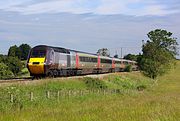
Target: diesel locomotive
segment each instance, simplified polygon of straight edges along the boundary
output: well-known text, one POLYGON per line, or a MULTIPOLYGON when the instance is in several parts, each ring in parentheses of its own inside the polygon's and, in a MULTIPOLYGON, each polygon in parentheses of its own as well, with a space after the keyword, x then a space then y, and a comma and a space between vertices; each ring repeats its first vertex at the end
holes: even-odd
POLYGON ((38 45, 40 46, 36 46, 30 50, 27 62, 27 67, 32 77, 44 77, 48 76, 49 77, 66 76, 86 74, 100 73, 117 72, 124 71, 124 70, 127 65, 131 65, 133 70, 137 70, 137 63, 134 61, 109 57, 101 56, 100 55, 83 52, 59 47, 55 47, 43 45, 38 45))

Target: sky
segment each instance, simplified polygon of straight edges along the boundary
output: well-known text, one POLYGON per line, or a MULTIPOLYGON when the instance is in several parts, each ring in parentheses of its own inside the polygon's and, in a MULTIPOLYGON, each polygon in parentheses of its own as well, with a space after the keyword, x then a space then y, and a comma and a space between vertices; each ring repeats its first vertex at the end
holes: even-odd
MULTIPOLYGON (((136 54, 141 53, 142 40, 148 40, 147 33, 156 29, 164 29, 173 33, 173 37, 176 37, 179 44, 180 44, 180 1, 178 0, 109 0, 0 0, 0 54, 7 54, 9 47, 16 44, 18 46, 23 43, 26 43, 32 46, 41 45, 48 45, 62 47, 79 50, 87 52, 96 53, 99 48, 108 48, 111 52, 112 57, 116 52, 119 56, 123 56, 129 53, 136 54)), ((176 57, 180 59, 180 56, 176 57)))

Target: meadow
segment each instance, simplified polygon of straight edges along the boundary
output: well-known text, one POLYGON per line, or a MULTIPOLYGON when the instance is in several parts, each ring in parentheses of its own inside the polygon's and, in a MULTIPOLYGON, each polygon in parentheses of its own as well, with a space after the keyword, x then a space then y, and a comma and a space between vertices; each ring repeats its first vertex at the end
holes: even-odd
POLYGON ((39 83, 10 85, 4 86, 0 86, 0 121, 179 121, 180 117, 180 61, 178 61, 175 69, 173 69, 167 74, 155 80, 150 79, 145 77, 139 72, 124 73, 120 73, 110 74, 100 79, 87 77, 83 78, 69 79, 47 79, 43 80, 39 83), (11 96, 11 95, 13 95, 13 100, 11 96))

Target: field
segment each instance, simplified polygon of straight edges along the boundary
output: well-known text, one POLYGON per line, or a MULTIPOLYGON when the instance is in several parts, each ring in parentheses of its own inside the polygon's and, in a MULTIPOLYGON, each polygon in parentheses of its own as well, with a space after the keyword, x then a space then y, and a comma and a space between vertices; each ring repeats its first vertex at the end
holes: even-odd
POLYGON ((156 80, 152 80, 143 76, 143 75, 138 72, 126 73, 121 73, 111 74, 99 79, 89 78, 77 79, 49 79, 43 80, 39 82, 30 84, 22 84, 6 86, 0 86, 0 121, 179 121, 180 119, 180 61, 178 61, 176 68, 164 76, 161 77, 156 80), (33 92, 33 99, 28 95, 33 92), (11 96, 11 95, 13 95, 13 100, 11 96))

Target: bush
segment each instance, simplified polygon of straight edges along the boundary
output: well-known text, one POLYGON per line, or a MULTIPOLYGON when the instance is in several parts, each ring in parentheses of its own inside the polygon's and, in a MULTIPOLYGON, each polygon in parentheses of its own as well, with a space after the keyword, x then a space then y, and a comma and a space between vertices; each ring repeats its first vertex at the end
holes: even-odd
POLYGON ((96 79, 88 77, 84 77, 86 78, 83 78, 83 80, 88 88, 93 89, 106 89, 107 87, 105 83, 106 82, 104 82, 101 80, 96 78, 96 79))
POLYGON ((13 73, 14 75, 18 75, 18 73, 20 73, 22 69, 22 64, 20 60, 16 57, 8 57, 6 61, 7 61, 7 64, 9 68, 13 73))
POLYGON ((8 78, 13 77, 13 73, 11 72, 6 64, 2 63, 0 63, 0 79, 8 78))
POLYGON ((124 70, 126 72, 131 72, 132 70, 132 66, 131 65, 127 65, 124 70))
POLYGON ((22 68, 22 64, 20 60, 16 57, 11 57, 0 55, 0 63, 4 63, 8 68, 8 70, 9 70, 15 75, 17 75, 21 72, 22 68))
POLYGON ((136 87, 134 86, 136 86, 135 82, 130 79, 131 78, 123 77, 123 78, 118 76, 116 77, 111 81, 116 84, 121 88, 124 89, 135 89, 136 87))

